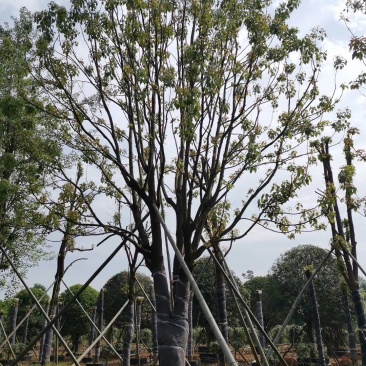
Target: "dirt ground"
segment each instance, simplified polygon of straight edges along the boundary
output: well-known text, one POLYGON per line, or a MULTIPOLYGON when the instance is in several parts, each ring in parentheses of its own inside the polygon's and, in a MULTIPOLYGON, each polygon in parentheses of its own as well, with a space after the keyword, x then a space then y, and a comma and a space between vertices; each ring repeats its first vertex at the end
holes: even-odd
MULTIPOLYGON (((251 365, 255 359, 252 353, 248 349, 240 352, 236 352, 235 356, 238 366, 251 365)), ((349 357, 345 356, 337 359, 330 358, 329 365, 336 366, 346 366, 351 365, 351 361, 349 357)), ((288 352, 284 358, 288 365, 289 366, 303 366, 303 364, 299 364, 297 356, 295 352, 288 352)), ((121 361, 117 358, 114 357, 108 360, 103 359, 99 363, 103 365, 114 366, 121 366, 121 361)), ((60 366, 68 366, 73 363, 70 357, 60 353, 60 362, 57 364, 60 366), (63 356, 65 358, 63 361, 63 356)), ((152 365, 152 354, 146 351, 140 353, 140 359, 146 358, 148 362, 147 365, 152 365)), ((38 358, 36 354, 32 354, 32 360, 30 361, 22 362, 22 365, 28 365, 37 364, 38 358)), ((211 363, 201 362, 201 366, 217 366, 217 363, 211 363)), ((193 359, 196 360, 200 358, 200 354, 196 352, 193 359)), ((135 362, 131 362, 131 365, 137 365, 136 359, 135 362)), ((284 353, 285 349, 280 348, 280 352, 284 353)), ((50 365, 56 365, 52 361, 50 365)), ((193 363, 195 366, 200 363, 193 363)), ((4 360, 3 360, 2 365, 5 365, 4 360)), ((359 356, 360 360, 361 358, 360 354, 359 356)), ((317 364, 311 364, 315 366, 317 364)))

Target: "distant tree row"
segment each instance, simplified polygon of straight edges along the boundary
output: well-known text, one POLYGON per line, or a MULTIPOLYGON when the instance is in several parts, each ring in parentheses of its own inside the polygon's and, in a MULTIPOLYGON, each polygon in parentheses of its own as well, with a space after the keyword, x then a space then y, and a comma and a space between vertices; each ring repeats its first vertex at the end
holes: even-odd
MULTIPOLYGON (((264 329, 273 337, 292 306, 299 292, 306 282, 304 267, 311 265, 318 266, 328 251, 311 245, 301 245, 287 252, 277 259, 267 276, 252 276, 244 282, 239 278, 234 276, 241 294, 255 314, 257 300, 256 291, 261 289, 264 317, 264 329)), ((320 316, 325 342, 334 349, 347 347, 347 328, 342 300, 341 284, 342 280, 334 257, 330 257, 314 280, 314 285, 317 290, 320 316)), ((103 287, 105 300, 104 317, 105 324, 109 323, 128 298, 130 281, 128 272, 124 271, 110 278, 103 287)), ((76 353, 83 338, 85 341, 90 332, 91 324, 84 312, 78 304, 74 303, 61 318, 60 329, 62 335, 70 338, 73 349, 76 353)), ((305 292, 291 320, 290 324, 298 327, 298 332, 294 340, 287 332, 282 341, 288 343, 298 343, 300 339, 306 342, 314 343, 314 328, 309 293, 305 292)), ((214 317, 218 317, 217 300, 215 290, 215 267, 210 257, 204 257, 197 262, 193 273, 205 299, 211 306, 214 317)), ((17 332, 17 340, 22 343, 26 343, 36 335, 44 325, 44 320, 38 309, 34 309, 28 322, 24 322, 17 332)), ((201 329, 200 334, 195 334, 195 340, 201 343, 210 343, 215 340, 195 297, 193 303, 193 327, 201 329)), ((91 319, 99 303, 100 293, 89 286, 80 296, 79 301, 91 319)), ((114 323, 107 336, 121 349, 127 319, 125 311, 114 323)), ((25 289, 15 295, 19 299, 18 322, 22 319, 33 305, 33 301, 25 289)), ((234 301, 230 292, 228 291, 227 302, 229 329, 237 329, 241 328, 234 301)), ((148 300, 144 300, 142 308, 141 329, 151 328, 151 315, 153 311, 148 300)), ((148 276, 136 274, 144 292, 138 285, 135 296, 145 297, 152 283, 148 276)), ((82 285, 74 285, 60 295, 60 306, 68 301, 82 285)), ((3 322, 8 324, 12 299, 1 302, 1 308, 5 315, 3 322)), ((41 285, 35 285, 31 290, 37 298, 41 298, 46 289, 41 285)), ((40 302, 45 309, 50 298, 46 294, 40 302)))

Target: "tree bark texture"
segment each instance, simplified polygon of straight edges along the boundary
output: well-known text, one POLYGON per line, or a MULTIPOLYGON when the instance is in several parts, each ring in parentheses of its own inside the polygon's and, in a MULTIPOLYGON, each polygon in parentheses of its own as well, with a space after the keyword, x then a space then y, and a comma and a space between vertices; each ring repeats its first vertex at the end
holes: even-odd
MULTIPOLYGON (((50 358, 52 346, 53 336, 53 330, 51 326, 47 331, 45 335, 44 344, 42 349, 41 364, 41 365, 45 365, 45 364, 50 362, 50 358)), ((50 318, 51 320, 55 317, 57 307, 56 306, 52 306, 50 310, 50 318)))
POLYGON ((126 330, 124 338, 123 349, 123 366, 130 366, 131 349, 132 339, 133 341, 134 325, 134 309, 135 305, 134 300, 130 298, 130 300, 127 306, 127 314, 126 325, 125 323, 126 330))
POLYGON ((29 315, 26 320, 25 325, 24 336, 23 343, 26 344, 27 344, 28 340, 28 333, 29 323, 30 315, 29 315))
POLYGON ((193 349, 193 321, 192 317, 193 307, 193 294, 191 293, 189 298, 188 313, 188 327, 189 325, 188 333, 187 352, 187 356, 188 360, 191 360, 193 357, 194 350, 193 349))
POLYGON ((16 342, 16 332, 13 331, 15 331, 16 327, 18 311, 19 299, 15 298, 14 301, 14 303, 12 307, 10 316, 9 323, 10 332, 14 332, 12 338, 11 336, 10 342, 13 346, 16 342))
POLYGON ((136 342, 137 354, 138 358, 140 357, 139 352, 139 348, 141 336, 141 327, 142 307, 142 301, 145 299, 142 297, 137 297, 136 300, 136 342))
MULTIPOLYGON (((312 280, 309 284, 309 289, 311 301, 312 309, 312 313, 314 324, 316 339, 316 340, 319 362, 321 366, 326 366, 324 351, 324 346, 321 331, 321 327, 319 314, 317 300, 316 293, 313 281, 312 280)), ((307 273, 307 278, 310 278, 311 274, 312 273, 307 273)))
MULTIPOLYGON (((256 308, 257 318, 259 323, 264 330, 264 320, 263 316, 262 299, 262 291, 260 290, 256 290, 256 295, 257 299, 256 304, 256 308)), ((262 332, 260 332, 259 336, 259 340, 262 348, 265 348, 266 345, 265 338, 262 332)))
POLYGON ((170 297, 168 283, 164 269, 153 272, 154 287, 156 298, 157 322, 158 345, 159 361, 159 366, 185 366, 185 361, 186 347, 188 339, 188 314, 189 292, 189 283, 187 279, 180 277, 174 283, 174 311, 173 313, 170 304, 170 297))
POLYGON ((357 321, 359 337, 359 341, 361 346, 362 364, 362 365, 366 365, 366 322, 364 310, 362 301, 359 290, 353 290, 355 291, 351 291, 353 301, 355 309, 357 321))
MULTIPOLYGON (((40 343, 39 362, 41 362, 43 353, 43 350, 45 342, 46 334, 44 334, 41 339, 40 343)), ((50 308, 50 301, 47 301, 46 312, 48 314, 49 314, 50 308)), ((47 321, 48 320, 44 319, 43 326, 43 328, 46 327, 47 323, 47 321)))
POLYGON ((349 343, 350 355, 352 362, 353 365, 357 364, 357 356, 356 347, 355 334, 353 328, 351 316, 350 311, 348 296, 348 292, 345 286, 342 286, 341 291, 342 289, 342 296, 343 304, 344 308, 345 320, 347 326, 348 336, 349 343))
MULTIPOLYGON (((228 323, 227 316, 226 293, 226 289, 225 280, 221 270, 217 264, 215 265, 216 271, 216 293, 218 309, 219 321, 219 326, 226 343, 228 343, 228 323)), ((218 357, 219 365, 224 366, 225 364, 225 359, 223 354, 220 349, 218 357)))
POLYGON ((151 313, 152 331, 152 345, 153 361, 153 365, 157 365, 156 364, 158 360, 158 353, 157 332, 157 324, 156 305, 156 300, 154 288, 154 285, 151 285, 150 290, 150 294, 152 305, 154 306, 154 310, 153 308, 151 313))
MULTIPOLYGON (((100 300, 98 312, 98 327, 101 333, 103 331, 104 325, 104 289, 102 288, 100 292, 100 300)), ((101 347, 100 340, 96 343, 95 352, 94 362, 97 363, 99 362, 100 358, 100 349, 101 347)))

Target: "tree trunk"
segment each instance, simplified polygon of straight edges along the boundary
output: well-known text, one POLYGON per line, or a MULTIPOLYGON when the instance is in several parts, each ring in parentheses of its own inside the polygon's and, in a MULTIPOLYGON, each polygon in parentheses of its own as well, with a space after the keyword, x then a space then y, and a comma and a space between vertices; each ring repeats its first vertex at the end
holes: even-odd
MULTIPOLYGON (((53 330, 51 326, 47 331, 45 335, 44 344, 42 350, 41 365, 45 365, 45 364, 50 362, 50 356, 52 347, 53 335, 53 330)), ((56 313, 56 306, 52 306, 50 310, 50 319, 52 320, 54 317, 56 313)))
POLYGON ((152 345, 153 361, 153 365, 156 365, 158 360, 158 353, 157 332, 157 324, 156 305, 156 300, 154 288, 154 285, 151 285, 150 290, 151 301, 154 307, 154 309, 152 309, 151 317, 152 327, 152 345))
POLYGON ((28 315, 25 324, 24 336, 23 343, 26 345, 28 342, 28 335, 29 323, 30 315, 28 315))
POLYGON ((9 325, 10 333, 13 332, 14 332, 10 340, 10 342, 13 346, 16 342, 16 332, 15 332, 17 320, 18 310, 19 300, 18 298, 14 298, 14 302, 12 307, 9 321, 9 325))
MULTIPOLYGON (((104 289, 102 288, 100 292, 100 299, 98 313, 98 327, 101 333, 103 331, 104 325, 104 289)), ((96 343, 95 352, 94 362, 97 363, 100 361, 100 340, 96 343)))
POLYGON ((365 335, 366 329, 366 322, 364 310, 362 301, 359 290, 357 290, 359 289, 351 291, 351 292, 354 305, 356 314, 358 329, 359 337, 359 341, 361 346, 362 364, 362 365, 366 365, 366 333, 365 335))
POLYGON ((192 360, 193 358, 194 351, 193 348, 193 321, 192 317, 193 307, 193 294, 191 291, 189 299, 188 312, 188 327, 189 325, 188 334, 187 352, 187 356, 188 360, 192 360))
POLYGON ((133 341, 134 325, 134 310, 135 304, 134 297, 130 295, 130 300, 127 307, 126 332, 124 337, 123 348, 123 366, 130 366, 131 349, 132 339, 133 341))
MULTIPOLYGON (((220 329, 224 338, 226 343, 228 344, 228 323, 227 318, 226 295, 226 289, 225 280, 220 268, 219 268, 217 263, 215 261, 216 285, 216 292, 218 308, 219 323, 220 329)), ((218 357, 219 365, 221 366, 225 366, 225 359, 222 351, 220 349, 218 357)))
MULTIPOLYGON (((257 296, 256 308, 257 318, 259 323, 264 330, 263 308, 262 307, 262 291, 260 290, 256 290, 256 298, 257 296)), ((262 332, 260 332, 259 336, 259 340, 262 348, 265 348, 266 345, 265 338, 262 332)))
MULTIPOLYGON (((59 345, 59 339, 56 335, 55 342, 54 359, 54 360, 57 366, 58 365, 58 361, 59 345)), ((58 318, 56 322, 55 326, 58 332, 60 331, 60 319, 58 318)), ((62 304, 60 301, 57 305, 57 313, 61 310, 62 304)))
MULTIPOLYGON (((326 366, 325 358, 324 353, 324 346, 321 331, 321 327, 319 314, 317 300, 316 293, 313 281, 312 280, 309 284, 309 290, 311 301, 313 318, 316 337, 316 341, 319 361, 320 366, 326 366)), ((306 270, 305 272, 308 279, 311 277, 312 271, 310 270, 306 270)))
POLYGON ((75 335, 74 343, 75 341, 74 348, 74 353, 77 354, 79 349, 80 341, 80 335, 81 334, 77 333, 75 335))
MULTIPOLYGON (((342 220, 338 203, 337 190, 335 186, 331 164, 331 154, 329 153, 330 139, 326 139, 318 149, 319 155, 323 164, 325 181, 327 189, 327 194, 331 195, 333 200, 332 215, 332 219, 328 218, 332 232, 332 237, 335 242, 342 242, 341 246, 334 246, 337 259, 341 261, 344 265, 342 272, 343 277, 348 287, 351 292, 356 314, 360 345, 361 345, 362 365, 366 365, 366 323, 364 310, 359 291, 358 275, 357 254, 356 248, 357 244, 353 220, 354 202, 353 196, 354 190, 349 188, 353 186, 353 177, 350 181, 344 182, 341 186, 345 193, 345 201, 347 208, 347 220, 342 220), (349 253, 349 244, 351 248, 351 253, 349 253), (350 254, 352 254, 353 258, 351 261, 350 254)), ((352 133, 349 131, 344 141, 344 152, 348 168, 353 168, 352 162, 353 156, 351 152, 353 146, 352 133)))
POLYGON ((350 355, 352 362, 353 365, 357 364, 357 358, 356 345, 355 336, 353 328, 351 316, 350 311, 348 296, 348 291, 345 285, 341 285, 343 303, 345 316, 345 321, 347 326, 348 336, 349 343, 350 355))
POLYGON ((185 360, 186 348, 188 337, 188 314, 189 292, 189 281, 184 277, 180 276, 178 280, 174 282, 174 313, 172 312, 170 304, 170 297, 168 283, 164 269, 153 272, 154 288, 156 295, 157 323, 159 362, 159 366, 185 366, 185 360))
MULTIPOLYGON (((45 342, 46 334, 44 334, 41 339, 40 343, 39 354, 39 361, 40 363, 42 359, 44 346, 45 342)), ((50 308, 50 302, 48 299, 46 309, 46 313, 49 314, 50 308)), ((44 328, 47 324, 47 320, 45 318, 44 320, 43 326, 44 328)))
MULTIPOLYGON (((96 324, 96 319, 97 309, 98 308, 94 307, 93 314, 93 319, 92 317, 93 323, 91 326, 89 336, 89 346, 93 343, 94 339, 95 329, 94 324, 96 324)), ((88 353, 88 357, 91 358, 92 356, 92 349, 90 349, 90 351, 88 353)))
POLYGON ((142 303, 144 299, 143 297, 137 297, 136 300, 136 352, 138 360, 140 360, 140 348, 141 327, 142 307, 142 303))

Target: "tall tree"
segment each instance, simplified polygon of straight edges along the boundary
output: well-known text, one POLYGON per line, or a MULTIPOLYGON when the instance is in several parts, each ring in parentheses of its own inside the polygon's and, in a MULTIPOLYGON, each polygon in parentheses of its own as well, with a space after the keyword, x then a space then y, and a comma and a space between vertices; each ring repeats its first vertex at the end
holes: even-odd
MULTIPOLYGON (((105 285, 105 314, 107 321, 111 320, 126 301, 129 300, 126 311, 115 321, 114 326, 123 329, 123 334, 120 334, 119 338, 123 337, 123 366, 130 366, 131 348, 133 339, 136 309, 136 299, 140 297, 144 296, 144 292, 149 293, 151 283, 151 279, 147 276, 137 272, 138 265, 136 264, 138 257, 138 252, 132 253, 130 249, 126 248, 127 255, 129 263, 129 271, 124 271, 110 278, 105 285), (137 281, 141 284, 142 289, 138 286, 137 281)), ((151 323, 150 319, 151 309, 149 302, 145 301, 141 306, 140 311, 142 310, 142 327, 149 327, 151 323)))
MULTIPOLYGON (((26 333, 26 326, 25 322, 20 326, 17 333, 20 339, 24 339, 27 340, 25 344, 36 335, 37 335, 42 328, 44 324, 44 320, 43 316, 37 308, 35 308, 29 317, 28 330, 26 333)), ((34 304, 33 300, 26 289, 17 292, 16 296, 19 300, 19 304, 18 317, 20 321, 27 315, 28 311, 32 308, 34 304)), ((49 301, 49 297, 46 293, 45 295, 46 289, 44 286, 39 284, 36 284, 30 289, 38 300, 42 298, 40 302, 42 306, 46 309, 47 307, 47 302, 49 301)))
MULTIPOLYGON (((319 360, 320 366, 326 366, 326 362, 324 352, 324 345, 322 336, 321 331, 321 325, 317 300, 316 292, 313 280, 311 280, 309 284, 309 291, 311 302, 313 322, 314 324, 315 336, 317 348, 317 356, 319 360)), ((314 269, 312 265, 305 267, 304 271, 307 279, 310 279, 313 273, 314 269)))
MULTIPOLYGON (((306 282, 306 277, 303 269, 311 264, 316 268, 325 256, 327 252, 326 250, 312 245, 300 245, 284 253, 276 260, 271 269, 270 274, 272 278, 271 282, 276 289, 275 294, 280 294, 281 302, 271 302, 270 298, 264 308, 272 307, 272 311, 277 312, 282 318, 279 323, 280 325, 291 308, 293 303, 301 289, 306 282), (274 308, 275 304, 281 305, 275 310, 274 308)), ((341 289, 340 290, 341 275, 337 269, 335 257, 330 257, 314 280, 314 286, 318 289, 317 296, 317 300, 319 304, 319 313, 322 320, 323 336, 327 344, 333 345, 337 343, 337 337, 345 328, 341 289)), ((315 344, 313 335, 314 327, 314 323, 312 313, 312 304, 310 296, 306 293, 297 308, 293 316, 292 323, 299 325, 305 324, 304 329, 307 336, 307 341, 315 344)), ((276 295, 275 300, 279 299, 276 295)))
POLYGON ((37 77, 53 102, 53 112, 68 122, 69 130, 65 132, 65 143, 82 154, 85 162, 98 168, 101 182, 89 189, 104 193, 123 208, 112 218, 106 218, 94 209, 94 217, 101 230, 127 238, 142 254, 154 280, 158 321, 158 337, 160 365, 183 365, 187 341, 188 281, 176 259, 173 268, 173 294, 171 298, 164 263, 164 242, 159 211, 166 204, 166 216, 175 234, 178 248, 190 270, 207 245, 243 238, 258 222, 268 226, 272 221, 280 232, 300 231, 307 220, 317 221, 314 212, 304 212, 299 226, 293 226, 281 206, 296 196, 297 190, 311 181, 308 165, 313 161, 297 151, 298 147, 320 133, 324 125, 322 114, 332 110, 334 101, 326 96, 319 96, 317 80, 325 54, 317 47, 325 33, 318 29, 301 37, 298 29, 288 25, 288 20, 299 2, 295 0, 285 1, 269 12, 270 2, 231 0, 172 1, 74 0, 69 10, 52 2, 48 9, 35 15, 38 27, 42 34, 38 42, 39 70, 37 77), (214 234, 206 245, 201 244, 212 216, 216 214, 214 234), (122 213, 129 213, 138 235, 132 234, 122 213), (240 192, 240 201, 234 186, 248 189, 240 192), (298 57, 298 64, 291 62, 295 53, 298 57), (280 180, 274 178, 280 170, 282 175, 280 180))
POLYGON ((278 282, 274 280, 272 276, 267 275, 265 276, 253 276, 245 282, 243 286, 247 294, 248 302, 253 313, 255 313, 257 308, 257 300, 256 291, 258 290, 262 291, 262 306, 264 329, 268 332, 275 326, 282 323, 286 315, 282 312, 283 306, 283 295, 278 282))
MULTIPOLYGON (((54 230, 62 233, 62 237, 60 241, 60 246, 58 251, 55 278, 49 308, 49 317, 52 318, 56 315, 59 303, 59 298, 61 285, 66 270, 65 265, 65 261, 67 253, 77 250, 85 250, 76 247, 75 242, 77 237, 84 235, 90 231, 85 229, 83 224, 85 224, 87 207, 84 202, 86 198, 89 202, 94 199, 94 195, 83 196, 82 198, 75 187, 80 183, 83 173, 82 166, 79 161, 76 170, 76 176, 75 181, 70 180, 66 182, 62 175, 64 167, 58 165, 60 174, 55 174, 55 177, 61 175, 61 181, 52 185, 54 189, 59 188, 60 194, 57 202, 50 200, 47 204, 49 211, 48 220, 51 226, 54 230)), ((41 364, 49 363, 53 335, 53 331, 51 327, 45 334, 46 341, 42 350, 42 355, 41 364)), ((63 160, 65 164, 71 157, 77 160, 77 156, 72 155, 63 160)))
POLYGON ((351 293, 357 319, 358 330, 362 356, 362 364, 366 364, 366 318, 363 304, 360 293, 357 258, 357 249, 356 230, 354 222, 354 213, 360 210, 362 202, 366 198, 360 199, 356 196, 357 188, 354 183, 356 172, 354 161, 355 157, 366 162, 366 156, 364 150, 355 150, 353 139, 359 132, 357 128, 350 127, 348 122, 344 124, 334 125, 336 131, 341 130, 345 131, 344 145, 343 149, 345 164, 339 169, 338 178, 339 186, 340 190, 338 190, 332 165, 332 139, 329 137, 324 137, 320 140, 314 141, 313 144, 318 150, 318 159, 322 164, 324 172, 324 179, 325 189, 319 191, 320 195, 319 202, 323 214, 328 220, 331 231, 332 239, 331 244, 334 249, 337 258, 338 266, 347 285, 351 293), (343 199, 339 198, 342 193, 343 199))
MULTIPOLYGON (((215 278, 217 267, 209 257, 204 256, 196 261, 193 274, 201 291, 203 296, 208 304, 210 304, 210 308, 214 317, 220 322, 220 318, 219 314, 220 310, 216 291, 217 285, 215 278)), ((227 315, 228 325, 231 327, 237 327, 241 325, 236 314, 236 307, 231 293, 226 289, 227 295, 227 315)), ((192 317, 193 327, 200 326, 209 329, 207 321, 204 317, 201 310, 197 299, 193 296, 193 302, 192 309, 193 307, 192 317)), ((243 297, 247 298, 247 292, 244 290, 242 282, 234 275, 237 285, 241 292, 243 297)), ((213 337, 212 333, 208 331, 207 337, 210 342, 213 337)))
MULTIPOLYGON (((61 335, 66 336, 66 335, 71 336, 73 352, 78 352, 80 341, 82 336, 89 334, 91 325, 88 319, 82 309, 77 303, 73 303, 65 313, 62 318, 61 331, 61 335)), ((88 286, 78 299, 80 303, 91 318, 92 317, 94 308, 97 302, 98 296, 98 291, 89 286, 88 286)), ((61 295, 61 300, 66 304, 72 297, 70 291, 66 290, 61 295)), ((74 285, 69 288, 74 295, 79 290, 82 285, 74 285)))
MULTIPOLYGON (((105 292, 105 320, 108 324, 111 320, 120 309, 129 297, 130 285, 130 275, 129 271, 123 271, 113 276, 107 281, 103 287, 105 292)), ((146 300, 142 306, 142 322, 141 324, 142 328, 146 328, 150 327, 151 321, 151 308, 148 302, 146 300)), ((150 290, 150 286, 152 282, 150 277, 138 272, 135 275, 146 293, 148 294, 150 290)), ((126 312, 124 312, 115 320, 114 326, 121 329, 126 321, 126 312)), ((134 296, 145 296, 138 285, 136 285, 134 296)))
MULTIPOLYGON (((61 152, 55 121, 49 114, 42 112, 45 102, 39 88, 31 76, 31 65, 34 60, 34 48, 35 36, 31 14, 26 9, 21 8, 19 19, 14 19, 14 26, 0 25, 0 244, 21 272, 36 264, 40 258, 46 259, 45 240, 47 232, 45 225, 45 213, 42 206, 46 198, 45 186, 49 183, 48 174, 53 170, 54 164, 61 152)), ((3 278, 12 279, 11 272, 3 278)), ((4 257, 1 264, 6 264, 4 257)))

